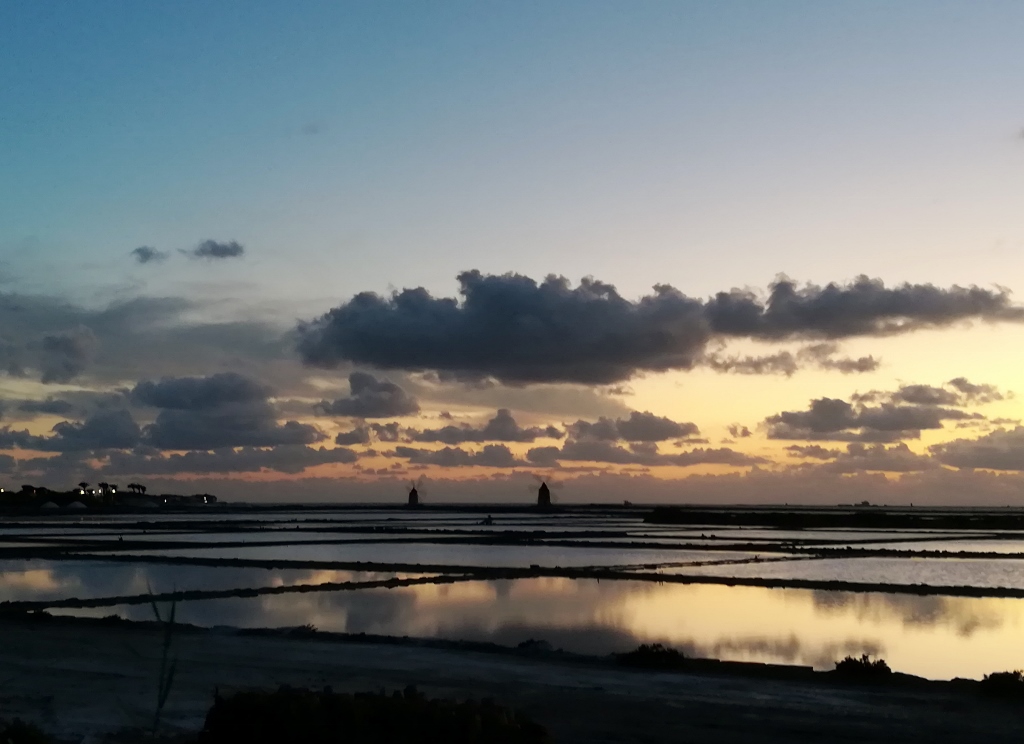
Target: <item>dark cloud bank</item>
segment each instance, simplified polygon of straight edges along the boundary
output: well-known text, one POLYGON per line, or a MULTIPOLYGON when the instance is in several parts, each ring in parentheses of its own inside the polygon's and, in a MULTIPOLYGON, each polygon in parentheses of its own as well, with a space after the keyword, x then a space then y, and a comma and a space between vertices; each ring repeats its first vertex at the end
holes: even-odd
POLYGON ((279 414, 270 399, 272 390, 238 373, 219 373, 206 377, 170 377, 138 383, 127 395, 127 401, 139 407, 158 411, 153 422, 141 428, 127 408, 102 408, 86 416, 82 422, 61 422, 54 426, 50 436, 31 435, 27 430, 0 429, 0 448, 12 448, 61 453, 118 449, 149 448, 157 450, 196 450, 205 451, 244 447, 261 448, 312 444, 324 440, 325 436, 317 427, 295 421, 279 422, 279 414))
POLYGON ((205 305, 180 298, 140 297, 115 301, 103 308, 85 308, 58 297, 0 293, 0 373, 54 384, 74 382, 103 387, 163 375, 198 375, 229 368, 292 385, 303 376, 294 355, 294 342, 284 330, 259 322, 244 320, 211 322, 201 320, 205 305))
MULTIPOLYGON (((432 466, 540 470, 559 468, 568 473, 616 465, 635 468, 716 464, 749 468, 749 480, 688 480, 689 487, 725 494, 728 485, 787 482, 760 470, 766 459, 724 447, 695 447, 683 452, 662 452, 661 446, 706 444, 696 424, 638 411, 566 415, 589 417, 557 426, 522 426, 496 397, 494 416, 482 423, 420 428, 366 420, 417 416, 421 402, 452 380, 475 383, 461 386, 464 395, 495 395, 494 389, 524 394, 536 388, 496 386, 488 378, 517 385, 549 383, 548 396, 568 382, 586 385, 613 383, 643 372, 704 366, 737 374, 790 374, 807 366, 847 373, 875 370, 875 357, 841 358, 836 341, 855 336, 880 336, 971 320, 1020 321, 1021 312, 1003 291, 909 285, 890 288, 864 278, 845 286, 799 288, 787 279, 774 283, 766 300, 739 290, 698 301, 664 285, 635 303, 621 298, 611 286, 589 279, 573 290, 564 279, 550 278, 541 283, 516 275, 486 276, 473 271, 460 276, 462 300, 435 298, 419 288, 385 298, 364 293, 297 331, 303 361, 326 368, 351 363, 431 375, 395 375, 401 384, 369 372, 351 372, 348 395, 318 403, 317 414, 354 419, 329 448, 313 446, 326 440, 319 427, 289 419, 268 380, 287 381, 296 419, 309 410, 309 388, 297 395, 301 374, 289 355, 289 336, 263 324, 190 322, 195 306, 181 299, 141 298, 90 311, 56 299, 0 294, 0 371, 53 384, 84 380, 103 391, 69 391, 42 399, 4 401, 0 448, 46 454, 22 460, 0 455, 0 472, 95 480, 97 475, 165 476, 268 471, 294 475, 321 464, 356 463, 361 455, 347 446, 388 444, 396 473, 432 466), (709 350, 732 338, 801 343, 800 349, 759 356, 727 357, 709 350), (37 416, 66 417, 43 437, 8 425, 37 416), (509 444, 536 444, 520 455, 509 444), (243 368, 247 374, 209 370, 243 368), (93 459, 107 464, 94 471, 93 459)), ((947 469, 1009 471, 1024 470, 1024 428, 992 431, 978 439, 957 439, 916 455, 901 441, 950 424, 991 427, 1001 423, 968 409, 1010 396, 994 387, 957 378, 943 385, 907 384, 892 392, 869 390, 846 399, 818 398, 803 411, 782 411, 761 423, 770 438, 803 442, 787 448, 799 462, 791 468, 808 482, 875 471, 945 476, 947 469), (814 442, 842 442, 833 449, 814 442)), ((241 244, 205 241, 189 255, 210 260, 243 256, 241 244)), ((139 248, 132 254, 141 264, 161 259, 139 248)), ((750 437, 750 430, 737 424, 728 429, 733 438, 750 437)), ((979 481, 1003 494, 1003 483, 978 476, 979 481)))
MULTIPOLYGON (((565 278, 550 276, 540 283, 519 274, 489 275, 471 271, 458 275, 461 299, 434 297, 423 288, 401 290, 387 297, 365 292, 299 328, 299 351, 307 364, 329 368, 348 362, 388 369, 435 371, 463 379, 494 378, 506 383, 568 382, 602 384, 626 380, 638 373, 691 368, 702 362, 711 339, 747 338, 764 341, 837 340, 860 336, 882 336, 950 325, 964 320, 1024 321, 1024 309, 1012 304, 1006 290, 905 284, 889 288, 880 281, 862 277, 849 284, 799 287, 787 278, 774 282, 764 300, 750 291, 721 292, 706 301, 689 297, 669 285, 656 285, 654 293, 634 302, 621 297, 612 285, 588 278, 572 289, 565 278)), ((845 371, 873 367, 874 359, 835 360, 829 348, 813 348, 804 355, 812 363, 845 371)), ((736 372, 757 362, 717 360, 736 372)), ((785 372, 795 360, 775 360, 773 371, 785 372)))

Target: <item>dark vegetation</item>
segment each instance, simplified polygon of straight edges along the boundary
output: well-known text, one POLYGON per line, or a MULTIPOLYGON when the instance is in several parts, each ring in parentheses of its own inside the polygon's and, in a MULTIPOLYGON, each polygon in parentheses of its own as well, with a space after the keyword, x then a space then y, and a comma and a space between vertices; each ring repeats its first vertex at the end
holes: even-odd
POLYGON ((13 721, 7 722, 0 720, 0 744, 50 744, 51 739, 35 726, 24 722, 19 719, 14 719, 13 721))
POLYGON ((1024 699, 1024 673, 1019 670, 1014 671, 996 672, 985 676, 979 684, 979 689, 984 696, 995 698, 1017 700, 1024 699))
POLYGON ((879 681, 891 678, 892 671, 886 662, 881 659, 872 660, 867 653, 859 657, 848 656, 836 663, 833 675, 846 679, 860 681, 879 681))
POLYGON ((199 744, 279 744, 286 741, 307 744, 494 744, 541 744, 550 740, 544 728, 520 713, 502 707, 489 700, 459 702, 428 698, 410 686, 403 692, 341 694, 330 690, 314 691, 284 687, 275 692, 243 692, 230 697, 217 696, 198 739, 199 744))
POLYGON ((679 670, 687 667, 687 659, 683 653, 675 649, 667 647, 659 643, 653 644, 643 644, 633 651, 614 655, 618 665, 653 670, 679 670))

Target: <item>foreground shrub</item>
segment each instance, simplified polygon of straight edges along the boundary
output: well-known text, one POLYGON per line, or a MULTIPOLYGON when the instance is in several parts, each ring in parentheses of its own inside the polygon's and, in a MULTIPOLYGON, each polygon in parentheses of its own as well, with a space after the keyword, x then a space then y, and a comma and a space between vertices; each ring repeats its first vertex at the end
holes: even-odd
POLYGON ((499 706, 488 700, 461 702, 428 699, 410 686, 404 693, 358 693, 354 695, 335 693, 327 689, 321 692, 283 687, 275 692, 243 692, 230 697, 217 696, 199 736, 200 744, 280 744, 285 741, 306 744, 429 744, 541 744, 549 741, 545 729, 521 714, 499 706))
POLYGON ((868 654, 864 654, 859 658, 848 656, 836 663, 834 672, 840 676, 852 679, 863 679, 867 680, 883 678, 891 674, 891 669, 883 659, 871 660, 868 654))
POLYGON ((661 644, 643 644, 633 651, 616 655, 617 662, 621 665, 640 668, 659 670, 675 670, 683 668, 686 662, 686 656, 678 650, 666 647, 661 644))
POLYGON ((19 718, 9 722, 0 721, 0 744, 50 744, 50 738, 34 725, 23 722, 19 718))
POLYGON ((996 672, 985 676, 979 684, 979 688, 983 694, 992 697, 1012 699, 1024 697, 1024 673, 1019 670, 1010 672, 996 672))

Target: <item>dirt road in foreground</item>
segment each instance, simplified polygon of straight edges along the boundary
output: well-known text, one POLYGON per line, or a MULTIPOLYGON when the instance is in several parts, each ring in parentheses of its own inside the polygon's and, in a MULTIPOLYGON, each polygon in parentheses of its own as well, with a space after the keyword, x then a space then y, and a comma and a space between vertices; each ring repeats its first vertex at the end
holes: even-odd
MULTIPOLYGON (((402 688, 412 683, 430 696, 489 698, 522 709, 547 727, 558 744, 617 742, 671 743, 892 742, 1019 742, 1024 731, 1024 706, 987 701, 943 684, 920 689, 847 687, 827 682, 763 679, 732 675, 652 673, 538 658, 392 644, 344 642, 306 638, 239 635, 231 630, 178 633, 174 641, 179 670, 163 717, 169 730, 199 730, 215 688, 303 686, 349 691, 402 688)), ((147 625, 0 621, 0 716, 28 718, 60 737, 94 741, 113 730, 152 724, 160 648, 159 629, 147 625)))

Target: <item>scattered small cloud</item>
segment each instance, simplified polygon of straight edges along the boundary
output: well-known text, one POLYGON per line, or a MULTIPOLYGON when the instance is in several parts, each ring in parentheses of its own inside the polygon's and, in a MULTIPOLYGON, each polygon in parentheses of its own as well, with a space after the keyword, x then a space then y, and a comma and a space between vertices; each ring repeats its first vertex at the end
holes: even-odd
POLYGON ((732 424, 727 427, 730 436, 737 439, 742 438, 747 438, 753 435, 748 427, 737 424, 732 424))
POLYGON ((450 425, 439 428, 419 431, 411 430, 407 433, 411 439, 418 442, 437 442, 452 445, 473 442, 532 442, 539 438, 561 438, 565 436, 564 432, 553 426, 539 427, 520 427, 508 409, 499 409, 491 419, 478 428, 468 425, 450 425))
POLYGON ((834 343, 824 342, 803 347, 796 352, 783 351, 761 356, 737 356, 727 357, 717 353, 708 353, 703 360, 704 364, 717 372, 750 375, 783 375, 788 377, 805 368, 815 368, 849 374, 873 372, 879 368, 881 362, 873 356, 863 356, 858 358, 838 357, 839 347, 834 343))
POLYGON ((129 253, 134 258, 137 263, 141 264, 156 263, 164 261, 168 258, 168 253, 149 246, 139 246, 129 253))
POLYGON ((221 242, 209 239, 203 241, 188 254, 195 258, 215 260, 213 259, 241 258, 244 255, 245 249, 242 245, 235 241, 221 242))

